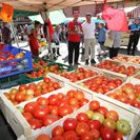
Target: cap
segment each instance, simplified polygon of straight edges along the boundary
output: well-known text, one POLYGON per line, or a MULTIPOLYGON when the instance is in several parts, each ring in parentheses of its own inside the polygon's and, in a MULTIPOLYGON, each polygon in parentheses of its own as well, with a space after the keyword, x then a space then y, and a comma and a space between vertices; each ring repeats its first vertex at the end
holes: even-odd
POLYGON ((92 14, 91 13, 87 13, 86 16, 92 16, 92 14))

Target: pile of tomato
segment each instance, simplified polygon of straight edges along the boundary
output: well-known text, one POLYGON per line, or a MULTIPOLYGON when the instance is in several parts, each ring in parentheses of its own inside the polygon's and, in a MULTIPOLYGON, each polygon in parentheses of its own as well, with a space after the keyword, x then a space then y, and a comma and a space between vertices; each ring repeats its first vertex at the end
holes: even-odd
POLYGON ((37 129, 42 127, 43 126, 47 126, 58 120, 63 117, 71 113, 87 103, 89 99, 85 99, 84 94, 83 92, 75 90, 69 90, 66 94, 60 93, 53 95, 49 96, 48 98, 44 97, 40 97, 35 101, 30 102, 25 105, 22 113, 25 118, 29 123, 30 124, 32 129, 37 129))
POLYGON ((88 111, 77 114, 76 118, 68 118, 64 120, 63 125, 58 125, 53 128, 51 134, 51 136, 46 134, 42 134, 35 140, 101 140, 123 140, 123 136, 129 134, 131 131, 131 126, 127 120, 120 119, 118 113, 114 110, 109 110, 105 107, 99 105, 101 104, 97 101, 95 100, 91 102, 90 102, 88 111))

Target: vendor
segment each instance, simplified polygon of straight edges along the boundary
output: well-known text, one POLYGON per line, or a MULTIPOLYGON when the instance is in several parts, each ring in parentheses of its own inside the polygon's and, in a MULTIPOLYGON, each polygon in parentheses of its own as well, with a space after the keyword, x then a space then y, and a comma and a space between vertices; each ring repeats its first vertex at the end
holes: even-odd
POLYGON ((40 22, 36 21, 35 20, 34 26, 30 33, 28 37, 29 37, 29 43, 31 51, 33 56, 37 56, 38 58, 39 53, 39 49, 38 51, 39 47, 39 44, 37 36, 38 37, 40 33, 40 24, 41 26, 40 22))

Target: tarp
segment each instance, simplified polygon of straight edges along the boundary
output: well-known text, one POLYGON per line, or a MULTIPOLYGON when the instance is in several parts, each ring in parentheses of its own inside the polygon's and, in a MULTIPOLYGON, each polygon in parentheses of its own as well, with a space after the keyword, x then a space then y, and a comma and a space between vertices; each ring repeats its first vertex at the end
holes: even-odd
MULTIPOLYGON (((91 4, 95 4, 95 1, 93 0, 0 0, 0 4, 5 3, 7 3, 13 6, 15 8, 13 9, 18 9, 28 11, 38 11, 36 12, 44 10, 44 8, 45 8, 50 11, 58 9, 63 9, 65 8, 78 6, 91 4)), ((121 0, 109 0, 106 2, 110 3, 108 2, 114 2, 123 1, 121 0)), ((100 3, 104 2, 104 0, 96 0, 96 3, 100 3)))
MULTIPOLYGON (((66 16, 64 14, 62 10, 58 10, 50 12, 49 13, 49 19, 52 21, 50 22, 54 25, 57 25, 65 21, 66 20, 66 16)), ((33 21, 36 21, 34 20, 41 22, 39 23, 44 23, 42 18, 40 14, 39 15, 31 16, 29 16, 29 19, 33 21)))

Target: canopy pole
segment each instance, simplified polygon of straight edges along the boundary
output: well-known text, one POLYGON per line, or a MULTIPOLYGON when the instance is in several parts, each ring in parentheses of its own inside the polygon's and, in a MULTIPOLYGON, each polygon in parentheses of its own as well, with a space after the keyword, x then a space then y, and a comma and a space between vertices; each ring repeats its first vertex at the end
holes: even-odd
POLYGON ((10 26, 13 31, 12 30, 14 37, 14 39, 16 43, 18 48, 20 48, 18 39, 15 32, 14 27, 14 22, 13 25, 11 21, 10 26))
POLYGON ((50 36, 49 29, 47 22, 48 16, 47 4, 45 3, 43 4, 44 8, 44 9, 41 13, 42 19, 43 17, 44 23, 45 23, 47 27, 46 26, 46 31, 47 35, 46 38, 48 45, 48 50, 51 54, 52 53, 51 44, 50 36))

